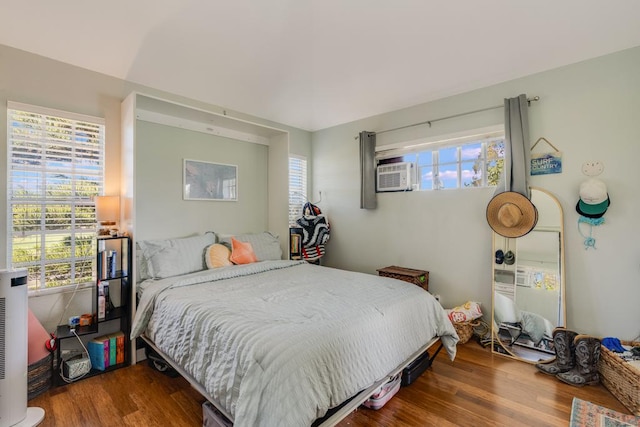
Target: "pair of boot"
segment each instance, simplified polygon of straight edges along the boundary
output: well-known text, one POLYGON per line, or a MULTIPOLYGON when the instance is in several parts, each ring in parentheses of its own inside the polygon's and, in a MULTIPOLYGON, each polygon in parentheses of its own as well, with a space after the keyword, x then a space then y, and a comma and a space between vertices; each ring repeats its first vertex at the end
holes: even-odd
POLYGON ((584 335, 562 328, 557 328, 552 332, 556 358, 554 362, 543 364, 536 364, 536 368, 545 374, 554 375, 563 382, 576 386, 595 384, 599 382, 598 365, 600 354, 601 343, 600 339, 588 335, 584 335))

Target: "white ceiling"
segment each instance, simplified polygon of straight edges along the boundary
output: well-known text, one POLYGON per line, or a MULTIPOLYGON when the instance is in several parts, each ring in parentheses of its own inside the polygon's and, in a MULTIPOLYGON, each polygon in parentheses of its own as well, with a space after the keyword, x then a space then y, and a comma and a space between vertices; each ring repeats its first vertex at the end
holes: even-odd
POLYGON ((0 43, 112 76, 303 129, 316 130, 467 91, 571 63, 640 45, 640 0, 229 0, 112 0, 104 2, 89 0, 25 0, 3 2, 0 17, 0 43))

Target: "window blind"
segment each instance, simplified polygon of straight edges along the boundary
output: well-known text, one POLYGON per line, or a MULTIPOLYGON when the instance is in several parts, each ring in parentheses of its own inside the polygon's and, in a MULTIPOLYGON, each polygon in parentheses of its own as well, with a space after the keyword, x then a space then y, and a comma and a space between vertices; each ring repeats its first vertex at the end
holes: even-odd
POLYGON ((290 226, 296 226, 296 220, 302 216, 303 206, 307 199, 307 160, 301 157, 289 157, 289 222, 290 226))
POLYGON ((103 119, 9 101, 7 112, 8 177, 7 182, 8 232, 8 251, 12 268, 28 268, 29 290, 39 290, 83 283, 92 281, 94 251, 92 242, 96 232, 95 206, 92 197, 102 194, 104 178, 104 150, 105 128, 103 119))

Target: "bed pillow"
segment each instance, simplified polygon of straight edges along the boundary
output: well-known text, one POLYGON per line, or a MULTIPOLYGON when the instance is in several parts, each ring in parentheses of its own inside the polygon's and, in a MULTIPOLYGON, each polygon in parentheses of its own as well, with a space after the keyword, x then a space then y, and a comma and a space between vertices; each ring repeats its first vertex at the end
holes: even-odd
POLYGON ((205 269, 204 255, 206 248, 216 242, 214 233, 209 232, 202 235, 184 238, 140 241, 138 244, 141 249, 144 258, 143 263, 146 259, 147 272, 150 278, 158 279, 191 273, 205 269))
POLYGON ((148 261, 144 256, 141 249, 139 244, 136 241, 136 281, 139 283, 143 281, 151 278, 148 271, 148 261))
POLYGON ((216 268, 233 265, 230 259, 231 254, 231 250, 226 246, 222 244, 214 244, 209 246, 206 250, 205 255, 205 262, 208 269, 216 268))
POLYGON ((251 233, 229 236, 225 236, 219 235, 221 243, 231 243, 231 237, 232 237, 241 242, 250 243, 256 256, 258 261, 273 260, 281 260, 283 255, 277 235, 265 231, 260 233, 251 233))
POLYGON ((259 261, 258 260, 253 250, 251 243, 238 241, 234 238, 231 238, 231 243, 232 247, 230 260, 235 264, 248 264, 259 261))
POLYGON ((499 324, 503 322, 510 323, 517 323, 521 322, 522 318, 521 312, 513 300, 508 297, 497 292, 494 292, 494 316, 497 323, 499 324))

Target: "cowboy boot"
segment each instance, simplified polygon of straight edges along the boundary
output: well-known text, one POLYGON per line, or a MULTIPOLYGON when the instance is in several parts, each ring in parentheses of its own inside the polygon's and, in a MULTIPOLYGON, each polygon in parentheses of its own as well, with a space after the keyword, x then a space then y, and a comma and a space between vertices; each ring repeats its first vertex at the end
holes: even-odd
POLYGON ((539 363, 535 365, 537 369, 546 374, 552 375, 556 375, 560 373, 569 371, 574 368, 575 362, 574 355, 575 351, 574 344, 574 339, 578 334, 575 332, 560 327, 554 329, 552 335, 556 357, 554 361, 550 363, 539 363))
POLYGON ((580 386, 599 383, 598 365, 601 348, 601 342, 598 338, 586 335, 577 335, 574 340, 575 348, 575 367, 571 370, 567 372, 557 374, 556 377, 562 381, 575 386, 580 386))

